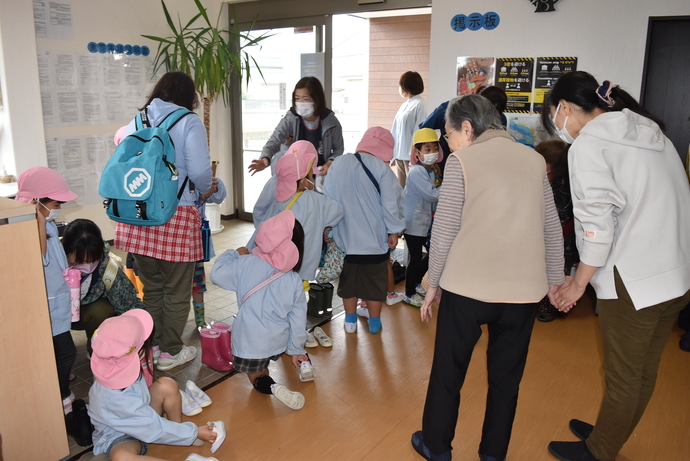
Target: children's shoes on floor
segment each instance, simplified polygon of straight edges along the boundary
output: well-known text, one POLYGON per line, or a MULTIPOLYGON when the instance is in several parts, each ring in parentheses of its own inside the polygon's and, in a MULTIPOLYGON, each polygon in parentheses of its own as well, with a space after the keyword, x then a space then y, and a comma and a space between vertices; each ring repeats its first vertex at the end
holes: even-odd
POLYGON ((283 385, 277 383, 271 384, 271 391, 274 396, 280 401, 290 408, 294 410, 298 410, 302 408, 305 403, 305 399, 303 395, 299 392, 291 391, 283 385))
POLYGON ((314 336, 314 334, 310 332, 307 332, 307 340, 304 346, 306 348, 313 348, 318 346, 318 342, 314 336))
POLYGON ((416 293, 423 298, 426 297, 427 292, 423 287, 421 284, 417 284, 416 287, 416 293))
POLYGON ((186 383, 186 388, 185 392, 192 397, 195 402, 202 408, 209 406, 212 402, 211 398, 192 381, 188 380, 186 383))
POLYGON ((402 301, 404 296, 402 293, 398 293, 394 291, 387 294, 386 304, 390 306, 398 303, 402 301))
POLYGON ((301 382, 306 382, 313 381, 316 376, 315 371, 312 364, 308 361, 302 361, 300 364, 299 373, 299 377, 301 382))
POLYGON ((213 427, 213 431, 216 432, 217 436, 215 441, 212 445, 210 449, 211 453, 215 453, 222 444, 226 437, 225 423, 221 420, 221 421, 209 422, 206 424, 213 427))
POLYGON ((198 414, 203 410, 200 406, 194 399, 192 396, 181 390, 180 389, 182 408, 182 413, 187 416, 193 416, 198 414))
POLYGON ((421 308, 424 302, 424 299, 417 293, 416 292, 413 296, 409 297, 407 295, 403 295, 403 297, 402 302, 406 304, 414 307, 421 308))
POLYGON ((364 307, 357 307, 356 313, 357 315, 365 318, 369 318, 370 316, 368 308, 364 307))
POLYGON ((189 454, 185 460, 186 461, 219 461, 217 458, 213 457, 205 457, 201 455, 194 453, 190 454, 189 454))
POLYGON ((333 343, 332 339, 327 335, 321 327, 318 326, 313 329, 313 334, 315 338, 322 347, 332 347, 333 343))
POLYGON ((345 314, 344 326, 346 333, 356 333, 357 329, 357 315, 356 313, 350 314, 345 314))
POLYGON ((183 346, 182 350, 177 354, 173 356, 166 352, 162 352, 158 360, 157 369, 161 371, 165 371, 193 360, 197 354, 197 349, 193 346, 183 346))

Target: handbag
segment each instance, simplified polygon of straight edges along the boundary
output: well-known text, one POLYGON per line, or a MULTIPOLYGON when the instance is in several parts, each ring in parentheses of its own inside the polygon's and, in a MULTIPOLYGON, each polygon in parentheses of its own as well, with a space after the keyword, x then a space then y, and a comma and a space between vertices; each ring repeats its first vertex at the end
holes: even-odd
POLYGON ((321 267, 317 276, 316 277, 316 281, 321 284, 335 280, 339 278, 343 268, 345 253, 339 250, 334 242, 329 242, 326 247, 323 260, 323 267, 321 267))

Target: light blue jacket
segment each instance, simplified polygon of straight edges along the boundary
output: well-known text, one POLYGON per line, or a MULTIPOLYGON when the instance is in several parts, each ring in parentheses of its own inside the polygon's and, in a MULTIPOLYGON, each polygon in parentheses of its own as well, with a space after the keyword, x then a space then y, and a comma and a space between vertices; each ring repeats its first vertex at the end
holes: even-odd
POLYGON ((266 214, 271 204, 275 202, 275 191, 277 184, 277 177, 273 174, 270 179, 265 184, 258 198, 252 211, 253 218, 255 229, 258 229, 258 224, 266 220, 266 214))
POLYGON ((439 189, 434 185, 435 177, 433 170, 430 170, 419 164, 411 165, 407 178, 405 189, 404 212, 406 227, 405 233, 413 236, 426 237, 431 226, 432 214, 435 211, 439 196, 439 189))
POLYGON ((344 210, 344 217, 333 230, 334 239, 339 249, 349 255, 380 255, 388 252, 388 234, 400 233, 406 228, 402 210, 404 193, 389 165, 371 154, 360 153, 362 160, 379 184, 380 194, 354 154, 347 154, 335 159, 329 170, 324 183, 324 195, 341 204, 344 210))
MULTIPOLYGON (((227 191, 225 186, 223 182, 220 178, 216 178, 218 181, 218 189, 215 193, 208 197, 206 201, 200 207, 200 213, 203 219, 207 219, 205 213, 206 203, 210 203, 219 204, 225 199, 227 195, 227 191)), ((213 243, 213 239, 211 237, 209 240, 210 251, 209 254, 209 258, 212 258, 216 256, 213 243)))
MULTIPOLYGON (((170 135, 175 147, 176 155, 176 165, 179 172, 179 181, 178 190, 183 184, 185 177, 190 177, 179 203, 180 206, 189 206, 194 205, 198 195, 209 191, 212 184, 212 173, 206 131, 200 118, 195 114, 191 114, 182 118, 170 131, 170 135), (194 182, 196 190, 191 192, 189 186, 189 181, 194 182)), ((169 102, 165 102, 156 97, 147 108, 147 113, 152 126, 157 126, 167 115, 181 107, 169 102)), ((135 130, 135 123, 133 119, 127 127, 125 134, 130 136, 135 130)))
POLYGON ((241 305, 241 301, 246 293, 270 277, 276 269, 269 263, 252 254, 242 256, 235 250, 227 250, 216 259, 210 277, 212 282, 227 290, 236 291, 239 310, 232 329, 232 346, 233 354, 244 359, 263 359, 285 352, 290 355, 306 354, 304 347, 307 337, 306 326, 307 304, 301 277, 294 271, 288 272, 253 294, 241 305))
POLYGON ((143 442, 181 446, 190 446, 198 436, 198 429, 196 425, 190 422, 176 423, 160 416, 150 405, 151 397, 144 378, 141 374, 136 382, 124 389, 110 389, 100 385, 96 380, 90 389, 88 413, 94 426, 94 431, 92 437, 94 447, 93 451, 94 455, 106 452, 113 441, 125 434, 143 442))
MULTIPOLYGON (((304 251, 302 264, 299 274, 302 279, 309 281, 314 279, 321 257, 324 228, 329 227, 334 227, 340 222, 344 215, 343 208, 339 203, 311 190, 305 190, 295 202, 290 209, 302 226, 304 231, 304 251)), ((254 223, 257 228, 262 222, 275 216, 286 208, 292 199, 292 197, 286 201, 278 202, 274 199, 260 219, 254 216, 254 223)), ((250 250, 255 247, 254 239, 256 231, 246 246, 250 250)))
POLYGON ((63 273, 69 266, 64 250, 60 242, 57 227, 53 221, 46 222, 47 249, 45 257, 43 255, 43 262, 47 295, 53 336, 69 331, 71 327, 71 310, 70 289, 66 282, 63 273))

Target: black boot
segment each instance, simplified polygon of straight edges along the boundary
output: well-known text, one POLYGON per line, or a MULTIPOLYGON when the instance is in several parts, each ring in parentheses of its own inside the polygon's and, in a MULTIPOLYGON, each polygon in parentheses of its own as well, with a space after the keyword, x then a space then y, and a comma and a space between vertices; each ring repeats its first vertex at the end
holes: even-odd
POLYGON ((324 313, 327 315, 331 315, 332 309, 332 302, 334 290, 334 286, 330 283, 325 283, 321 284, 324 290, 324 313))
POLYGON ((74 439, 77 444, 84 447, 92 445, 92 434, 94 429, 91 423, 84 400, 78 399, 73 402, 72 407, 72 412, 66 415, 66 425, 68 434, 74 439))
POLYGON ((308 315, 313 316, 321 316, 325 313, 324 306, 324 289, 320 284, 311 283, 310 286, 308 306, 308 315))

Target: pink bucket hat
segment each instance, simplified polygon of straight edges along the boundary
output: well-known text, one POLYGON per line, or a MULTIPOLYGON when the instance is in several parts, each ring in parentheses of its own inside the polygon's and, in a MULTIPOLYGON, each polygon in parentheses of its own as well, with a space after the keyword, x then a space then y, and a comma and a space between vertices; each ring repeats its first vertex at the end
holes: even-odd
POLYGON ((138 352, 152 332, 153 326, 153 320, 151 316, 146 310, 136 308, 128 311, 119 316, 109 318, 103 321, 92 337, 92 346, 91 367, 94 377, 102 386, 112 389, 123 389, 134 383, 139 377, 141 366, 138 352))
POLYGON ((70 191, 64 178, 57 172, 47 167, 37 166, 28 169, 21 174, 18 179, 18 192, 15 198, 16 200, 29 203, 34 199, 46 197, 59 202, 67 202, 75 199, 79 196, 70 191))
POLYGON ((358 152, 366 152, 375 156, 383 161, 388 162, 393 158, 394 139, 390 131, 382 127, 376 126, 368 129, 364 134, 362 139, 355 150, 358 152))
POLYGON ((270 264, 281 272, 288 272, 296 265, 299 260, 299 251, 296 245, 292 242, 292 238, 295 221, 294 213, 288 209, 263 222, 259 227, 255 239, 256 246, 252 251, 252 253, 270 264))
POLYGON ((312 171, 316 176, 319 172, 316 165, 317 153, 312 143, 308 141, 297 141, 289 147, 287 152, 280 159, 276 165, 276 171, 277 183, 275 193, 276 200, 280 202, 287 200, 294 195, 297 190, 297 181, 307 176, 311 164, 312 171))

